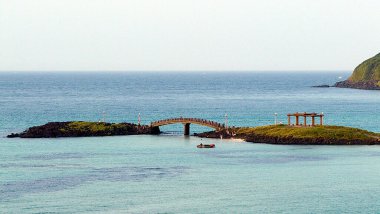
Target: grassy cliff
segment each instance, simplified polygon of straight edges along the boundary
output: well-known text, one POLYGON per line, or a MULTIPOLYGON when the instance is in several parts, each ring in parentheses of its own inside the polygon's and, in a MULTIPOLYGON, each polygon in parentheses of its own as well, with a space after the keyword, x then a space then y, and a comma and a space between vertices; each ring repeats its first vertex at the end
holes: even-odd
POLYGON ((366 89, 379 90, 380 88, 380 53, 375 56, 371 58, 366 60, 356 67, 351 76, 345 81, 339 82, 335 84, 336 87, 351 88, 366 89))
POLYGON ((374 80, 378 82, 380 81, 380 53, 375 56, 371 58, 366 60, 356 67, 353 73, 349 78, 349 80, 353 82, 368 81, 374 81, 374 80))

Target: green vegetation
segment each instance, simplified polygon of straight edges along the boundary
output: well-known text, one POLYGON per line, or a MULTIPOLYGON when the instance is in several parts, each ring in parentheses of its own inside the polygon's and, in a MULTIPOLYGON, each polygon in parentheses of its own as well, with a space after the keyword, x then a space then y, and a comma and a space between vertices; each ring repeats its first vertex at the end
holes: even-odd
POLYGON ((115 123, 95 122, 74 121, 76 122, 71 122, 67 124, 62 128, 60 130, 61 132, 66 133, 74 132, 85 133, 103 133, 103 135, 112 135, 112 133, 124 131, 124 132, 133 131, 133 127, 131 125, 127 124, 115 123))
POLYGON ((19 133, 13 133, 7 136, 11 138, 13 137, 30 138, 44 138, 67 137, 74 137, 97 136, 129 135, 144 134, 159 134, 160 132, 159 127, 152 127, 145 125, 140 125, 129 123, 115 123, 93 122, 75 121, 70 122, 52 122, 39 126, 35 126, 28 129, 23 132, 19 133))
POLYGON ((376 85, 380 87, 380 53, 375 56, 371 58, 366 60, 356 67, 352 75, 350 76, 349 81, 353 82, 370 81, 377 81, 376 85))
POLYGON ((298 127, 282 125, 273 125, 269 126, 264 126, 252 128, 236 128, 236 135, 246 135, 253 134, 274 137, 282 137, 286 138, 291 137, 291 138, 310 139, 321 138, 335 140, 369 140, 380 139, 380 134, 375 133, 355 128, 338 126, 326 126, 304 127, 298 127))

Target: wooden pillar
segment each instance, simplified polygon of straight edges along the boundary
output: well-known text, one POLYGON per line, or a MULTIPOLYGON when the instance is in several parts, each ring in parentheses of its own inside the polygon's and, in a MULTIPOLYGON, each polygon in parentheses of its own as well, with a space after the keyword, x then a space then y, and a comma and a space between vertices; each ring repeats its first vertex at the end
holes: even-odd
POLYGON ((304 116, 304 126, 307 126, 307 118, 308 117, 304 116))
POLYGON ((184 134, 185 136, 189 136, 190 134, 190 123, 185 123, 184 126, 184 134))
POLYGON ((291 125, 291 120, 289 114, 288 117, 288 125, 291 125))
POLYGON ((322 127, 323 123, 323 115, 320 115, 320 124, 322 127))
POLYGON ((294 116, 296 117, 296 124, 298 127, 299 123, 299 116, 298 115, 294 116))
POLYGON ((315 116, 312 116, 312 126, 315 126, 315 116))

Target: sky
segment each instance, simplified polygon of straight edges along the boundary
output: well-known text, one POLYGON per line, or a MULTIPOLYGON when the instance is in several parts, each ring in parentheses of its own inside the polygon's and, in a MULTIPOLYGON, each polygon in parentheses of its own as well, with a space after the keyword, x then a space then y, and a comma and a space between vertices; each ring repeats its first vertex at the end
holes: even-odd
POLYGON ((351 71, 362 61, 380 52, 380 0, 215 0, 0 0, 0 71, 351 71))

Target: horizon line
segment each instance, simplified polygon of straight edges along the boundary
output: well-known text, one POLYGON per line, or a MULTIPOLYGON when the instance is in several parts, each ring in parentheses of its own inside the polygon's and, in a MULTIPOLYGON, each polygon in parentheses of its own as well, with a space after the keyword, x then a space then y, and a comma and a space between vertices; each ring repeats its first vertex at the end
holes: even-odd
POLYGON ((343 72, 348 73, 353 71, 349 70, 300 70, 295 70, 0 70, 0 73, 281 73, 302 73, 309 72, 314 73, 343 72))

